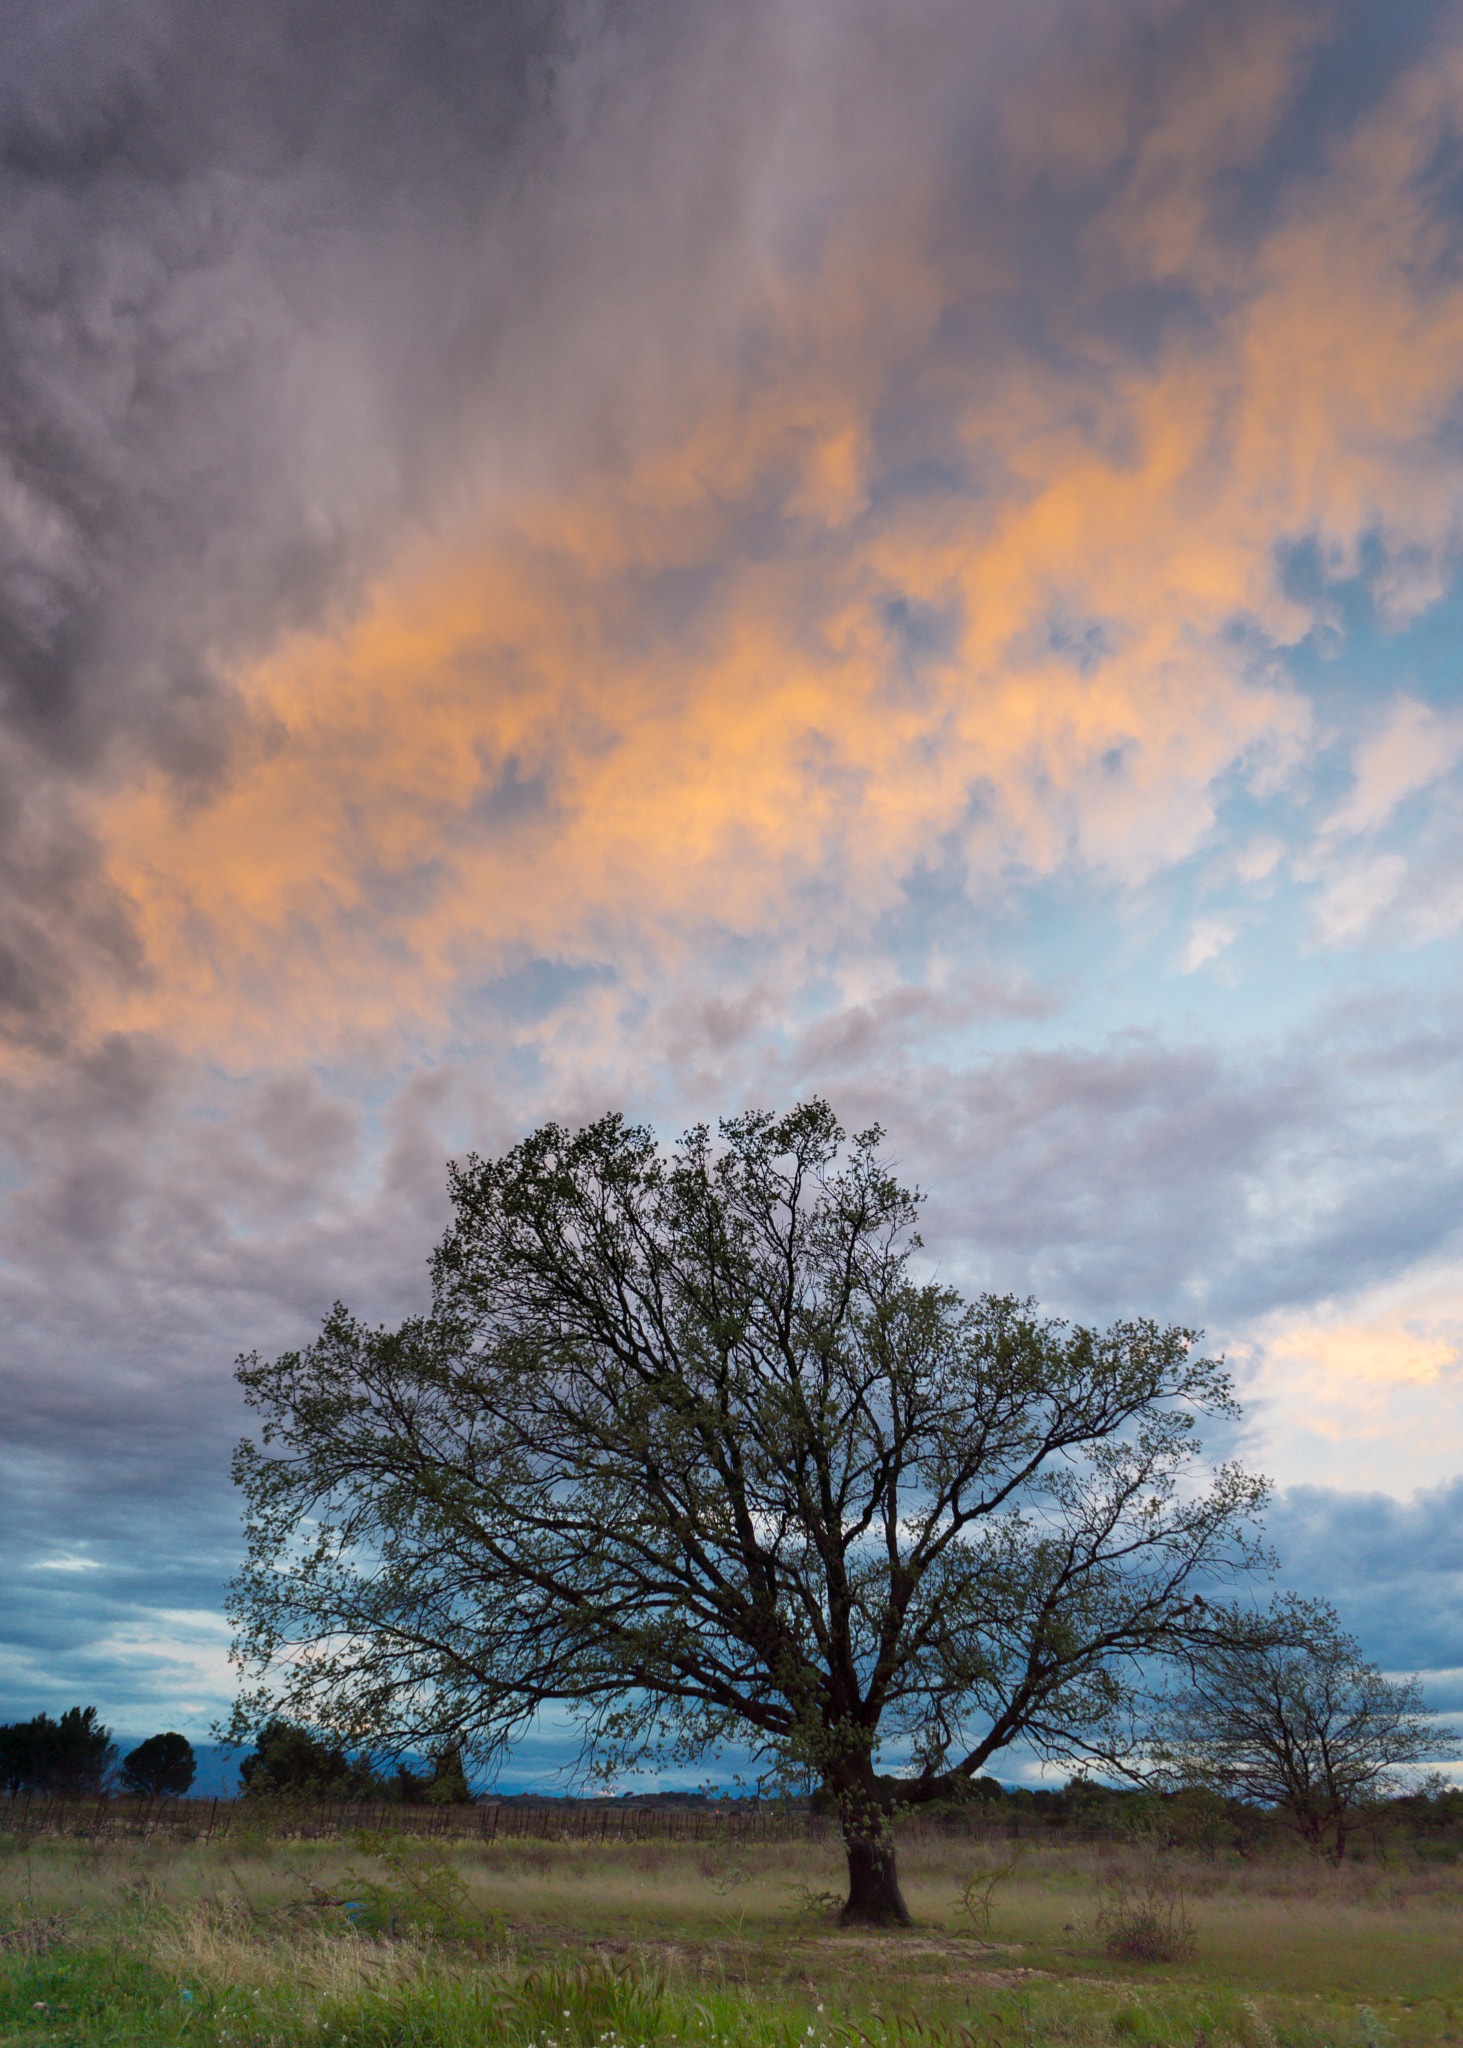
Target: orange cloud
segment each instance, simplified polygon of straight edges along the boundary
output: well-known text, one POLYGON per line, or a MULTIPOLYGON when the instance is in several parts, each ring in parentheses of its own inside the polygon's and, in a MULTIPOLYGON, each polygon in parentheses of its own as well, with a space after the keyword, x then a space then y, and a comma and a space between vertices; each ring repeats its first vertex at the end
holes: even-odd
POLYGON ((804 268, 770 260, 759 296, 695 393, 631 452, 406 559, 340 634, 295 639, 239 680, 257 741, 214 797, 180 810, 161 778, 113 791, 94 813, 111 880, 132 907, 152 974, 145 988, 97 997, 98 1028, 146 1027, 239 1061, 400 1031, 439 1032, 462 992, 525 954, 613 961, 630 983, 685 962, 716 932, 802 952, 868 927, 916 862, 953 846, 967 862, 972 893, 1075 861, 1134 884, 1203 843, 1225 773, 1280 773, 1305 744, 1306 712, 1264 657, 1311 623, 1277 578, 1276 544, 1314 533, 1339 566, 1378 528, 1425 576, 1452 539, 1451 483, 1427 452, 1463 381, 1463 290, 1434 259, 1445 235, 1421 177, 1429 149, 1463 111, 1463 66, 1450 56, 1403 80, 1384 106, 1245 248, 1211 222, 1207 180, 1257 149, 1280 117, 1310 28, 1303 16, 1215 47, 1188 121, 1182 104, 1154 128, 1088 241, 1081 261, 1195 289, 1206 318, 1173 324, 1148 356, 1090 339, 1051 360, 999 341, 952 363, 940 323, 981 281, 941 251, 927 177, 842 225, 804 268), (971 489, 905 489, 879 471, 879 417, 896 388, 942 404, 971 489), (942 624, 919 648, 900 639, 910 606, 942 624))
POLYGON ((1401 1491, 1453 1475, 1463 1443, 1454 1393, 1463 1356, 1463 1282, 1455 1265, 1439 1262, 1415 1269, 1350 1300, 1324 1303, 1298 1314, 1277 1313, 1261 1323, 1252 1354, 1256 1365, 1248 1396, 1267 1444, 1267 1455, 1333 1484, 1379 1485, 1401 1491))

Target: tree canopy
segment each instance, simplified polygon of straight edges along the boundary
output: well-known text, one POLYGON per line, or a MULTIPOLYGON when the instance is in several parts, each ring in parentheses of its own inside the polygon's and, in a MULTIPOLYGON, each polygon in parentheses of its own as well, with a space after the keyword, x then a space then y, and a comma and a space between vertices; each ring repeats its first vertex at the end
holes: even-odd
POLYGON ((117 1753, 109 1730, 101 1725, 96 1707, 72 1707, 55 1719, 43 1712, 29 1720, 0 1727, 0 1786, 9 1791, 91 1793, 102 1790, 117 1753))
POLYGON ((274 1707, 320 1726, 369 1731, 383 1752, 458 1742, 487 1766, 543 1706, 567 1710, 580 1730, 585 1766, 610 1772, 699 1758, 723 1743, 749 1744, 772 1772, 826 1783, 839 1803, 850 1864, 850 1917, 904 1917, 887 1817, 892 1802, 940 1799, 1018 1739, 1050 1757, 1110 1756, 1149 1660, 1187 1641, 1198 1625, 1189 1587, 1254 1563, 1264 1483, 1231 1464, 1203 1471, 1195 1420, 1235 1413, 1228 1377, 1188 1330, 1132 1319, 1102 1330, 1045 1319, 1024 1299, 962 1295, 919 1271, 918 1198, 883 1162, 877 1128, 847 1141, 827 1103, 814 1100, 781 1117, 748 1113, 664 1150, 649 1131, 611 1115, 575 1133, 547 1124, 495 1161, 474 1157, 450 1172, 454 1219, 432 1261, 433 1308, 393 1329, 367 1328, 337 1303, 314 1345, 271 1361, 243 1358, 238 1374, 264 1430, 238 1450, 234 1472, 247 1500, 249 1559, 233 1587, 243 1727, 274 1707), (881 1753, 903 1763, 896 1795, 876 1771, 881 1753))
POLYGON ((196 1761, 192 1747, 185 1736, 173 1731, 153 1735, 128 1754, 121 1763, 121 1780, 129 1790, 147 1797, 181 1797, 189 1790, 196 1774, 196 1761))
POLYGON ((258 1730, 255 1750, 239 1765, 240 1787, 245 1796, 279 1795, 320 1799, 331 1798, 360 1800, 383 1797, 383 1785, 368 1763, 349 1755, 342 1744, 321 1739, 307 1729, 275 1715, 258 1730))

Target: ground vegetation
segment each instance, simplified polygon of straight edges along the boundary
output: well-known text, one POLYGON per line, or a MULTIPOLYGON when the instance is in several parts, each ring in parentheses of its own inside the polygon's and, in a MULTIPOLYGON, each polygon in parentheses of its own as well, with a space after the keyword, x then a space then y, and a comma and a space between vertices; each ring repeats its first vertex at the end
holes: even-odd
POLYGON ((484 2048, 975 2048, 1192 2048, 1200 2038, 1211 2048, 1449 2048, 1460 2039, 1456 1931, 1463 1900, 1463 1867, 1407 1833, 1366 1843, 1340 1867, 1277 1840, 1258 1856, 1167 1851, 1169 1880, 1192 1939, 1189 1954, 1166 1960, 1112 1954, 1106 1907, 1117 1897, 1141 1904, 1142 1858, 1130 1842, 1076 1840, 1062 1827, 1024 1843, 1018 1859, 1000 1829, 953 1836, 927 1818, 896 1819, 914 1927, 890 1931, 838 1927, 827 1904, 843 1862, 837 1833, 759 1843, 418 1840, 387 1827, 320 1843, 299 1838, 284 1807, 244 1845, 139 1838, 105 1846, 53 1838, 0 1846, 0 2040, 84 2048, 179 2041, 208 2048, 484 2048), (961 1900, 985 1895, 992 1910, 973 1919, 961 1900))

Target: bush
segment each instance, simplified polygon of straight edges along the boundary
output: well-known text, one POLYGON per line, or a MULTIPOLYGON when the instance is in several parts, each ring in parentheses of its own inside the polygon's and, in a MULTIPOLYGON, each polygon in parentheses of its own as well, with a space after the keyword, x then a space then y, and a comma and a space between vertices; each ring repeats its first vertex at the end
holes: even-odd
POLYGON ((1156 1836, 1150 1837, 1134 1863, 1116 1866, 1098 1881, 1097 1927, 1104 1937, 1104 1952, 1110 1960, 1143 1963, 1179 1962, 1192 1958, 1196 1946, 1193 1926, 1188 1913, 1186 1888, 1178 1871, 1164 1861, 1156 1836))

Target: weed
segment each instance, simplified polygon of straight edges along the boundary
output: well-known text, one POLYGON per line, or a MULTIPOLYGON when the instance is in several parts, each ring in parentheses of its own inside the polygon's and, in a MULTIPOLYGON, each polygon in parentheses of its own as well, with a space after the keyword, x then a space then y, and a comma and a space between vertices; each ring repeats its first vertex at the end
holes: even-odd
POLYGON ((984 1941, 988 1938, 996 1889, 1014 1874, 1020 1862, 1019 1844, 1016 1851, 1004 1862, 986 1871, 978 1871, 965 1879, 955 1902, 955 1910, 966 1917, 976 1938, 984 1941))
POLYGON ((440 1851, 403 1833, 379 1830, 361 1832, 355 1840, 358 1850, 384 1864, 390 1874, 387 1880, 345 1872, 344 1888, 356 1897, 329 1896, 305 1878, 320 1907, 347 1914, 358 1931, 393 1935, 407 1931, 450 1937, 481 1933, 483 1924, 470 1917, 470 1900, 464 1880, 440 1851))
POLYGON ((842 1894, 824 1889, 814 1889, 803 1883, 795 1883, 789 1887, 793 1895, 797 1912, 812 1918, 826 1920, 836 1916, 844 1904, 842 1894))

